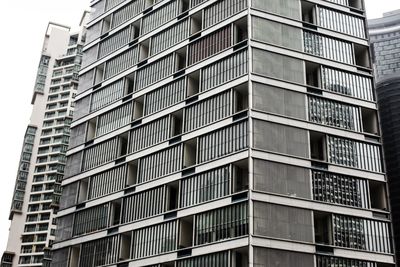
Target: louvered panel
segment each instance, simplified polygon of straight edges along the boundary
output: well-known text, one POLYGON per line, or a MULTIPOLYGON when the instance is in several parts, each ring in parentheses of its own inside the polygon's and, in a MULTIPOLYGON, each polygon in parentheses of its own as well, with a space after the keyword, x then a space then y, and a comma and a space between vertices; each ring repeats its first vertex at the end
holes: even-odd
POLYGON ((118 147, 118 140, 117 138, 113 138, 111 139, 106 141, 89 148, 84 151, 83 170, 84 171, 101 165, 110 161, 115 160, 117 156, 115 148, 118 147))
POLYGON ((141 12, 143 11, 144 7, 144 0, 135 0, 114 12, 113 15, 111 26, 112 29, 117 27, 119 25, 133 18, 141 12))
POLYGON ((349 6, 349 2, 348 1, 350 0, 326 0, 326 1, 338 4, 340 5, 349 6))
POLYGON ((223 59, 211 65, 206 67, 201 70, 201 92, 205 91, 220 85, 242 76, 248 73, 248 50, 242 50, 233 55, 223 59))
MULTIPOLYGON (((362 267, 377 267, 377 263, 367 261, 348 258, 343 258, 324 255, 317 255, 316 258, 317 267, 322 267, 339 266, 343 266, 362 267)), ((340 1, 336 0, 336 3, 340 1)), ((331 1, 333 0, 329 0, 327 1, 331 1)))
POLYGON ((231 91, 229 90, 225 92, 216 96, 195 104, 190 106, 186 108, 184 114, 184 131, 188 132, 193 130, 204 126, 230 116, 232 113, 231 101, 232 103, 231 95, 231 91))
POLYGON ((88 199, 92 199, 96 198, 116 192, 122 190, 126 185, 126 177, 127 171, 126 164, 95 175, 91 177, 90 182, 89 192, 88 199))
POLYGON ((175 0, 173 0, 159 8, 147 15, 142 19, 142 29, 141 34, 143 35, 161 26, 171 20, 177 16, 179 11, 178 6, 178 2, 175 0))
POLYGON ((325 36, 312 32, 307 31, 303 31, 304 43, 304 52, 317 56, 336 61, 348 64, 354 64, 354 54, 352 44, 348 42, 333 38, 325 36))
POLYGON ((203 3, 207 1, 208 0, 191 0, 190 2, 190 6, 193 7, 194 7, 203 3))
POLYGON ((79 266, 91 267, 100 266, 116 263, 119 261, 119 249, 120 237, 117 235, 112 236, 84 243, 82 245, 79 256, 79 266))
POLYGON ((181 170, 182 166, 182 145, 178 145, 153 154, 140 159, 139 168, 139 183, 149 181, 175 172, 181 170))
POLYGON ((223 1, 218 1, 210 6, 204 9, 204 27, 202 28, 207 28, 212 26, 232 16, 237 13, 246 9, 247 7, 247 0, 221 0, 223 1))
POLYGON ((154 216, 165 212, 166 208, 166 202, 165 187, 159 187, 154 189, 131 196, 124 199, 123 217, 123 223, 133 222, 134 221, 154 216))
POLYGON ((196 215, 195 228, 195 245, 198 245, 215 242, 221 240, 243 236, 248 234, 248 202, 244 202, 239 204, 234 205, 201 213, 196 215))
POLYGON ((151 38, 151 42, 150 55, 154 55, 171 47, 175 45, 188 38, 190 34, 189 27, 189 18, 182 21, 165 30, 151 38))
POLYGON ((152 91, 146 95, 144 108, 145 108, 144 114, 147 115, 157 112, 163 109, 178 103, 184 100, 186 95, 185 78, 180 79, 175 81, 171 83, 152 91))
POLYGON ((51 266, 54 267, 61 267, 68 266, 69 258, 69 248, 62 248, 64 249, 57 250, 53 252, 52 257, 51 266))
POLYGON ((99 136, 117 129, 130 123, 132 119, 133 102, 129 102, 111 111, 101 115, 98 118, 96 133, 96 136, 99 136))
POLYGON ((340 70, 322 66, 321 72, 323 88, 329 91, 352 96, 358 98, 370 101, 374 101, 375 100, 372 82, 372 78, 364 76, 347 72, 340 70))
POLYGON ((57 241, 59 241, 72 238, 73 223, 74 219, 74 215, 72 214, 70 214, 65 216, 57 218, 56 238, 54 239, 57 241))
POLYGON ((332 136, 328 136, 328 161, 332 163, 362 169, 375 172, 382 172, 382 166, 381 147, 377 145, 367 143, 359 142, 354 140, 338 137, 332 136))
POLYGON ((167 140, 170 136, 171 129, 170 128, 170 118, 171 117, 167 116, 160 119, 135 129, 130 132, 130 145, 129 149, 130 153, 136 152, 143 149, 162 142, 167 140))
POLYGON ((108 224, 108 218, 109 204, 104 204, 99 206, 98 206, 81 211, 77 212, 75 216, 73 231, 73 236, 75 236, 100 230, 106 228, 108 224))
POLYGON ((339 32, 355 36, 361 38, 366 38, 365 22, 363 18, 358 16, 352 15, 327 8, 320 6, 318 7, 319 11, 318 13, 319 15, 319 25, 326 28, 339 32))
POLYGON ((104 79, 107 79, 123 71, 128 69, 133 66, 138 62, 138 49, 136 45, 135 47, 131 48, 108 61, 106 63, 104 79))
POLYGON ((107 11, 111 9, 125 1, 126 0, 105 0, 106 2, 105 7, 105 11, 107 11))
POLYGON ((184 207, 193 206, 197 204, 223 197, 230 194, 230 188, 231 174, 229 165, 221 168, 216 169, 192 176, 192 177, 182 180, 181 184, 180 197, 180 207, 184 207))
POLYGON ((134 235, 132 257, 134 259, 160 254, 170 251, 176 250, 177 242, 177 220, 157 225, 134 231, 134 235))
POLYGON ((357 131, 361 132, 361 118, 359 108, 332 100, 311 96, 308 97, 309 116, 309 120, 316 123, 357 131))
POLYGON ((136 92, 148 86, 169 76, 173 74, 176 68, 175 65, 175 54, 171 54, 167 56, 138 70, 136 77, 136 92))
POLYGON ((76 204, 79 183, 77 182, 66 185, 62 189, 62 196, 63 201, 60 202, 60 206, 59 207, 61 210, 67 208, 68 208, 76 204))
POLYGON ((336 246, 357 249, 366 250, 374 252, 391 253, 392 249, 390 243, 391 238, 389 232, 390 227, 388 223, 375 220, 372 220, 335 214, 333 217, 333 227, 334 245, 336 246))
POLYGON ((127 44, 132 40, 133 40, 133 29, 129 26, 128 26, 103 41, 99 44, 99 49, 98 58, 101 58, 117 50, 123 46, 127 44))
POLYGON ((216 54, 221 51, 226 49, 232 45, 232 33, 231 26, 229 25, 212 33, 201 39, 194 42, 189 45, 188 50, 189 48, 188 57, 188 64, 191 65, 203 60, 211 56, 216 54))
POLYGON ((200 137, 198 144, 199 149, 198 153, 199 155, 199 163, 201 163, 221 157, 246 148, 248 147, 248 137, 247 120, 237 124, 229 126, 220 130, 218 130, 210 134, 200 137))
POLYGON ((229 251, 226 251, 217 253, 211 254, 209 254, 177 261, 177 267, 203 267, 207 266, 220 267, 230 267, 230 256, 229 251))
POLYGON ((312 170, 313 192, 313 196, 314 200, 331 203, 339 204, 356 207, 364 208, 369 209, 368 199, 367 195, 364 193, 368 191, 368 184, 367 180, 359 179, 354 177, 326 172, 322 171, 312 170))
POLYGON ((92 95, 92 98, 90 104, 90 112, 93 112, 102 108, 108 105, 121 98, 122 98, 125 89, 124 84, 124 79, 120 79, 115 82, 100 89, 95 91, 92 95))

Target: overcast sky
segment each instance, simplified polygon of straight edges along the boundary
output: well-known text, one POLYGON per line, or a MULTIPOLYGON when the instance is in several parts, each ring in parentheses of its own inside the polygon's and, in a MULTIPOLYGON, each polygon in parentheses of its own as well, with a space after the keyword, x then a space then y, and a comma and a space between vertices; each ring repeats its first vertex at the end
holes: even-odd
MULTIPOLYGON (((2 60, 0 67, 0 85, 2 93, 0 99, 0 121, 1 125, 0 138, 0 157, 1 177, 0 196, 1 200, 0 211, 0 257, 6 246, 9 224, 8 217, 15 181, 23 137, 31 112, 30 104, 43 38, 48 22, 52 21, 71 26, 77 26, 84 10, 89 8, 89 0, 26 0, 24 1, 3 1, 2 6, 3 13, 0 17, 0 25, 3 25, 1 42, 2 60)), ((400 8, 400 0, 366 0, 368 17, 373 18, 381 17, 381 13, 400 8)))

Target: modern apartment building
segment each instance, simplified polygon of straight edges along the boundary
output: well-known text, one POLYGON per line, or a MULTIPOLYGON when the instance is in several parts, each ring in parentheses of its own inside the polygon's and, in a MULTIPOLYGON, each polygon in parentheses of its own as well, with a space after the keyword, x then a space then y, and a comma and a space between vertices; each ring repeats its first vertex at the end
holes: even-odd
POLYGON ((73 121, 71 125, 71 139, 58 218, 52 266, 129 266, 176 267, 317 266, 385 267, 394 266, 394 259, 388 198, 363 0, 158 0, 100 0, 93 2, 92 16, 87 26, 87 35, 73 121))
MULTIPOLYGON (((78 83, 78 74, 81 62, 83 42, 83 31, 72 33, 69 27, 54 23, 49 23, 45 36, 35 83, 32 101, 33 108, 29 126, 26 131, 9 218, 11 223, 6 251, 3 255, 1 266, 45 266, 46 252, 53 244, 55 232, 55 214, 58 209, 61 192, 60 184, 63 176, 70 133, 70 126, 73 114, 73 99, 76 94, 78 83)), ((81 27, 85 22, 86 12, 81 21, 81 27)))
POLYGON ((385 13, 382 18, 370 20, 368 22, 371 46, 374 56, 373 60, 376 78, 376 88, 382 129, 382 133, 389 186, 394 228, 395 243, 397 259, 400 259, 400 167, 400 137, 399 139, 400 130, 398 127, 400 120, 400 9, 389 13, 385 13))

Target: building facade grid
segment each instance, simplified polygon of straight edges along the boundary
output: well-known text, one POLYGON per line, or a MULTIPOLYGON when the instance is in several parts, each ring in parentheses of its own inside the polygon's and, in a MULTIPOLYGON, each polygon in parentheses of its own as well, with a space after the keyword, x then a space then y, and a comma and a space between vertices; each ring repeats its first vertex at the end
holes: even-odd
POLYGON ((83 58, 87 64, 80 72, 80 83, 76 100, 76 112, 71 131, 71 145, 68 152, 67 173, 63 180, 63 206, 58 213, 58 225, 52 266, 279 266, 364 266, 385 267, 394 265, 391 224, 368 42, 363 1, 253 0, 219 0, 107 1, 94 1, 83 58))

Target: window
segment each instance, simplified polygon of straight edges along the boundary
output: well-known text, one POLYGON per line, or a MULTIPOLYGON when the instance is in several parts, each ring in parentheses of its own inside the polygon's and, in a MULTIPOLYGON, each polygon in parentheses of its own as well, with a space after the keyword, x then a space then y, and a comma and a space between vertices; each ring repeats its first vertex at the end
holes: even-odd
POLYGON ((84 153, 83 163, 82 166, 83 170, 87 170, 98 166, 110 161, 114 160, 117 156, 113 148, 117 147, 118 142, 118 138, 113 138, 101 143, 96 145, 85 150, 84 153), (104 153, 100 153, 101 150, 104 153))
POLYGON ((169 222, 153 226, 137 230, 133 232, 133 248, 132 255, 134 259, 155 255, 171 251, 177 250, 177 221, 169 222))
POLYGON ((368 189, 367 181, 348 176, 320 171, 312 170, 313 190, 313 195, 315 200, 331 203, 333 203, 363 208, 369 208, 368 201, 366 193, 368 189))
MULTIPOLYGON (((230 255, 228 251, 223 251, 225 252, 222 252, 211 254, 200 256, 178 261, 176 266, 179 267, 201 267, 205 266, 222 267, 227 267, 231 265, 229 265, 230 259, 230 255)), ((247 265, 236 265, 239 266, 245 267, 247 265)))
POLYGON ((231 176, 231 170, 229 166, 226 166, 221 168, 199 174, 186 179, 182 180, 181 185, 180 198, 181 202, 180 206, 182 207, 191 206, 207 201, 219 198, 230 194, 231 176))
POLYGON ((92 232, 106 228, 108 224, 108 218, 109 204, 104 204, 99 206, 98 206, 81 211, 76 213, 74 223, 73 232, 73 236, 79 235, 92 232))
POLYGON ((361 119, 360 112, 358 107, 349 105, 335 101, 330 100, 312 96, 308 96, 309 121, 317 123, 327 125, 355 131, 361 132, 361 119))
POLYGON ((317 56, 344 63, 349 64, 354 64, 353 60, 354 58, 353 49, 351 43, 328 37, 312 32, 307 31, 303 31, 304 45, 304 52, 317 56))
POLYGON ((328 161, 331 163, 347 166, 353 167, 376 172, 382 172, 381 150, 380 146, 373 144, 365 143, 339 137, 329 136, 328 139, 328 161))
POLYGON ((215 159, 241 150, 247 148, 248 144, 248 137, 247 120, 242 122, 235 124, 200 137, 198 141, 198 163, 200 163, 215 159))
POLYGON ((184 109, 184 119, 185 117, 184 126, 184 132, 188 132, 196 129, 211 123, 218 121, 231 115, 232 111, 232 105, 231 107, 232 97, 232 92, 229 90, 216 96, 212 97, 200 102, 194 104, 184 109))
POLYGON ((138 170, 139 176, 138 182, 140 183, 152 180, 163 176, 169 174, 179 171, 182 167, 182 145, 177 145, 179 146, 174 146, 151 155, 145 157, 140 159, 139 168, 138 170))
POLYGON ((357 74, 350 73, 339 70, 334 69, 327 67, 322 67, 321 72, 323 89, 330 91, 335 92, 342 94, 348 95, 370 101, 372 101, 375 99, 372 85, 372 78, 370 77, 364 76, 357 74))
POLYGON ((219 209, 210 211, 196 215, 195 229, 195 245, 210 243, 225 239, 242 236, 248 234, 248 211, 247 202, 219 209))
POLYGON ((90 181, 89 194, 88 199, 91 199, 99 197, 115 192, 119 191, 125 188, 126 178, 125 179, 127 165, 123 165, 95 175, 91 177, 90 181))
MULTIPOLYGON (((101 239, 85 243, 82 244, 81 249, 79 254, 78 248, 73 248, 73 253, 72 262, 76 262, 78 254, 80 258, 79 263, 80 266, 98 266, 112 264, 118 262, 118 255, 119 235, 108 237, 101 239)), ((76 264, 72 266, 77 266, 76 264)))
POLYGON ((177 44, 185 39, 189 37, 190 32, 189 31, 189 21, 190 20, 186 19, 174 25, 151 38, 150 55, 154 55, 171 47, 177 44))
POLYGON ((222 0, 224 1, 219 1, 209 6, 204 9, 204 16, 203 27, 204 29, 212 26, 234 15, 247 8, 247 1, 243 0, 222 0))
POLYGON ((124 198, 123 205, 123 215, 122 223, 132 222, 141 219, 157 215, 165 212, 166 202, 166 193, 164 187, 159 187, 147 191, 138 193, 134 195, 124 198))
POLYGON ((317 265, 315 266, 319 267, 340 266, 347 266, 362 267, 366 266, 377 267, 376 263, 360 260, 341 258, 331 256, 317 255, 317 265))
POLYGON ((230 56, 210 65, 206 67, 201 70, 201 80, 200 82, 201 86, 200 91, 205 91, 225 83, 240 77, 248 73, 248 50, 242 50, 230 56))
POLYGON ((389 232, 389 225, 387 222, 383 222, 358 218, 339 215, 333 215, 333 223, 334 245, 342 247, 365 250, 384 253, 391 253, 392 249, 390 243, 391 238, 389 232))
POLYGON ((144 106, 144 115, 148 115, 159 111, 173 105, 178 103, 184 100, 185 96, 185 79, 181 78, 171 83, 161 87, 146 94, 144 106))
POLYGON ((173 0, 175 1, 170 1, 170 2, 157 9, 153 12, 143 17, 142 22, 142 29, 141 31, 142 35, 146 34, 150 32, 171 20, 176 17, 179 11, 178 4, 178 0, 173 0))
POLYGON ((364 20, 362 17, 351 15, 340 12, 320 6, 319 9, 319 24, 323 27, 343 33, 355 36, 361 38, 366 38, 366 32, 364 20))
POLYGON ((229 25, 212 33, 208 35, 201 39, 194 42, 189 45, 188 56, 189 61, 188 64, 191 65, 203 60, 231 46, 232 44, 232 32, 231 25, 229 25))

